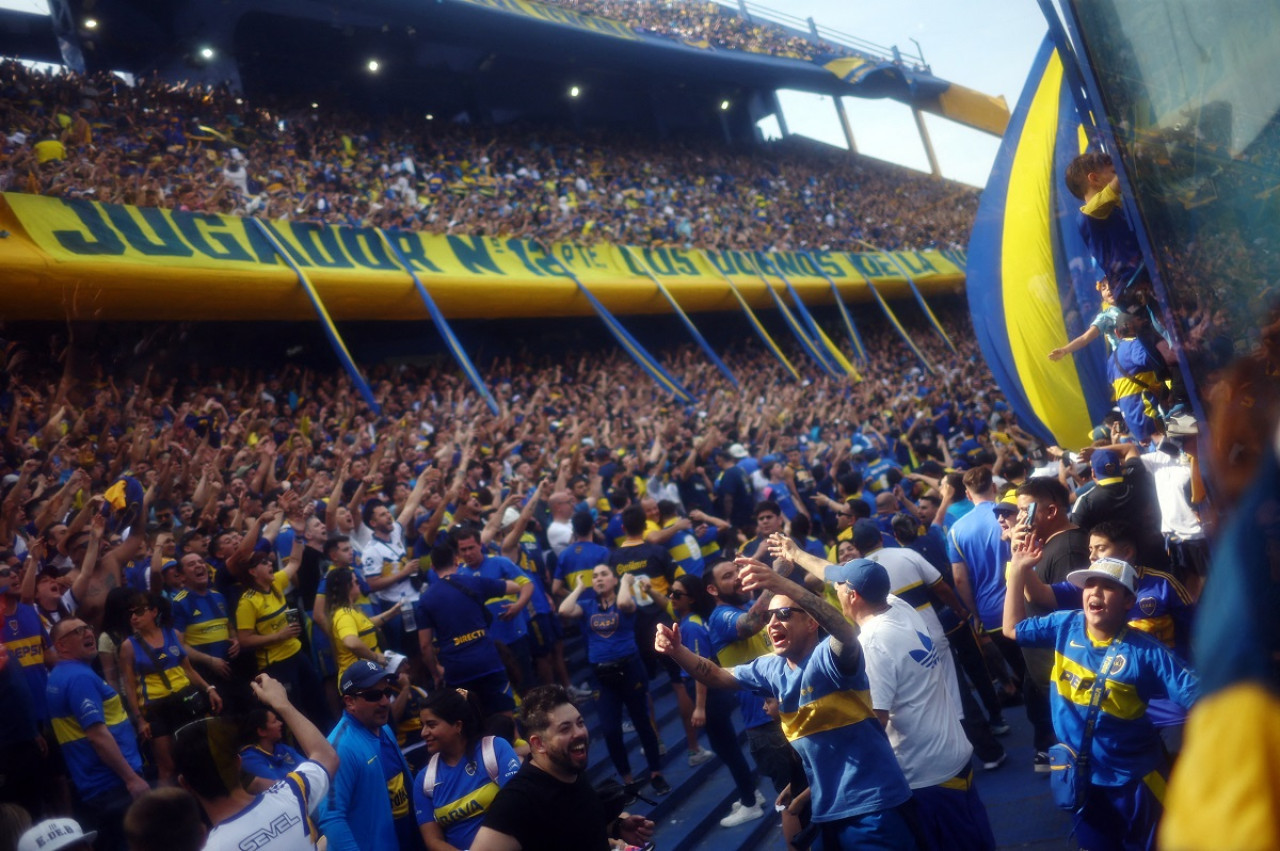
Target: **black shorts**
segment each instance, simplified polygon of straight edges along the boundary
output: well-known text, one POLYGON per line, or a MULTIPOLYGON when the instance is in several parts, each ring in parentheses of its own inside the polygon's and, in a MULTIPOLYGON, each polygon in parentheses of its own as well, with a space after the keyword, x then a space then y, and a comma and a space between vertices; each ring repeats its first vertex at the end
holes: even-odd
POLYGON ((148 701, 141 708, 142 715, 150 725, 152 738, 172 735, 176 730, 193 720, 190 713, 183 704, 182 695, 175 694, 162 698, 148 701))

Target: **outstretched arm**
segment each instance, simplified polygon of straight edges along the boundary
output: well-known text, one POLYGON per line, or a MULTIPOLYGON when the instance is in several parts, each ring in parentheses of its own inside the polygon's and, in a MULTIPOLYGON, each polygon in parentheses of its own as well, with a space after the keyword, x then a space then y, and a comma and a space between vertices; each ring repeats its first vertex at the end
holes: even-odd
POLYGON ((681 643, 678 626, 658 623, 655 638, 655 650, 669 657, 699 682, 709 687, 727 689, 737 689, 741 687, 738 681, 730 672, 711 661, 694 653, 681 643))

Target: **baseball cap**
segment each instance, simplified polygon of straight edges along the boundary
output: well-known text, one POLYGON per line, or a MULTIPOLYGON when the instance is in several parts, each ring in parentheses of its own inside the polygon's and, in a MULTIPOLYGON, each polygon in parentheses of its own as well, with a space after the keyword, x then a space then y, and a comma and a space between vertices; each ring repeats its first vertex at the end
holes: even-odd
POLYGON ((730 456, 736 459, 742 459, 747 458, 749 454, 746 448, 740 443, 734 443, 729 446, 727 451, 730 456))
POLYGON ((1073 585, 1083 589, 1088 579, 1094 577, 1110 580, 1121 585, 1131 593, 1136 593, 1136 572, 1132 565, 1119 559, 1111 558, 1103 558, 1091 564, 1089 568, 1072 571, 1067 576, 1067 581, 1073 585))
POLYGON ((164 562, 161 568, 162 573, 170 569, 179 567, 179 562, 176 560, 171 560, 164 562))
POLYGON ((866 518, 861 518, 853 525, 852 538, 855 547, 863 553, 883 546, 883 538, 880 530, 876 523, 866 518))
POLYGON ((91 844, 97 835, 96 831, 84 832, 76 821, 69 818, 55 818, 40 822, 25 832, 18 841, 17 851, 55 851, 81 843, 91 844))
POLYGON ((340 685, 340 691, 344 696, 357 692, 388 682, 394 682, 395 676, 372 660, 360 660, 347 668, 343 675, 340 685))
POLYGON ((867 559, 853 559, 843 564, 829 566, 825 572, 825 580, 833 584, 844 583, 848 585, 855 591, 873 603, 884 603, 891 589, 888 573, 882 565, 867 559))
POLYGON ((993 511, 998 514, 1017 514, 1019 509, 1014 497, 1011 493, 995 504, 993 511))
POLYGON ((1106 449, 1101 449, 1094 452, 1091 459, 1091 463, 1095 480, 1100 485, 1108 484, 1105 479, 1119 480, 1122 476, 1119 456, 1114 450, 1106 449))

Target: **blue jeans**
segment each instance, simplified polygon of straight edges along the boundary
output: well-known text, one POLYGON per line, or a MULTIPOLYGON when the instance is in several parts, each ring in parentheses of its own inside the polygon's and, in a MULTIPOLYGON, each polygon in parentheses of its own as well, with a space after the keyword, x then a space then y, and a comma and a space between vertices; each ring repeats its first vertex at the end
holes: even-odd
POLYGON ((597 706, 609 756, 619 774, 625 777, 631 774, 629 761, 622 731, 622 708, 625 707, 639 737, 650 773, 659 773, 661 768, 658 739, 648 714, 648 679, 643 663, 637 654, 608 665, 619 665, 622 671, 604 678, 596 676, 600 686, 597 706))

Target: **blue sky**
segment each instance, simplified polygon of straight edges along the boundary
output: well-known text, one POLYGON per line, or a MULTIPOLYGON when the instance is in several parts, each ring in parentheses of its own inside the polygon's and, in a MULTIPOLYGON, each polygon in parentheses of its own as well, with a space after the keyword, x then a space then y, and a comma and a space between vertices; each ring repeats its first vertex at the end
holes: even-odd
MULTIPOLYGON (((1047 28, 1036 0, 881 0, 872 3, 849 0, 768 0, 767 6, 800 18, 813 17, 819 26, 837 30, 874 43, 914 52, 913 38, 921 44, 925 58, 938 77, 993 95, 1004 95, 1012 110, 1047 28)), ((859 152, 925 171, 928 164, 910 110, 896 102, 845 98, 859 152)), ((926 123, 944 175, 973 185, 984 186, 998 145, 996 138, 927 114, 926 123)), ((781 96, 789 130, 843 145, 843 138, 830 97, 818 102, 814 96, 781 96)))

